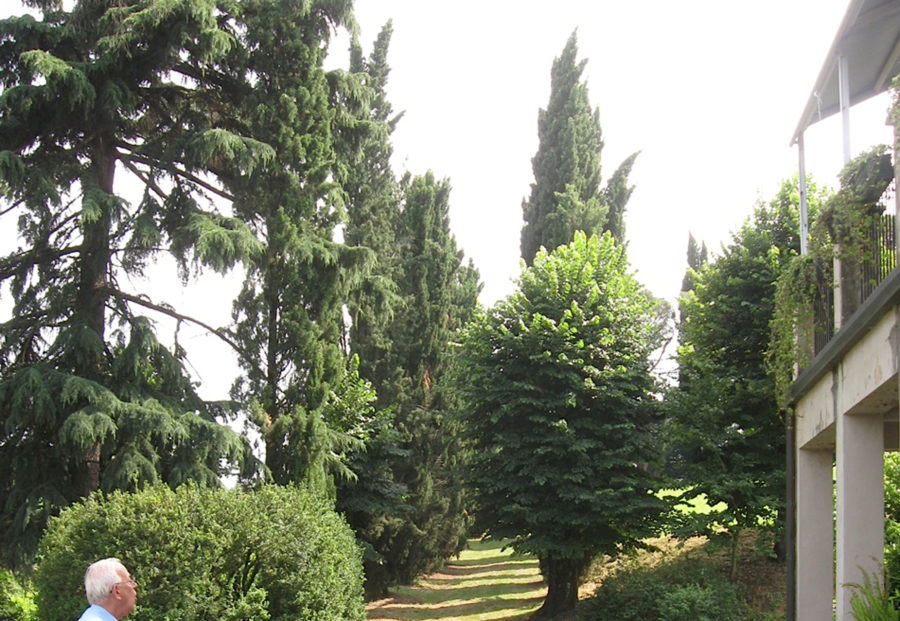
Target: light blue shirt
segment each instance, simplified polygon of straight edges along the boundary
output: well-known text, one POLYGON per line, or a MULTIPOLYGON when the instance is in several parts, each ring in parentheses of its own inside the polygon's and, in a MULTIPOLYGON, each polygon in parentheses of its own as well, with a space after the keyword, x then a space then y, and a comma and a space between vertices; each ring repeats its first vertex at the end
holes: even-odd
POLYGON ((116 618, 100 605, 94 604, 85 610, 78 621, 117 621, 116 618))

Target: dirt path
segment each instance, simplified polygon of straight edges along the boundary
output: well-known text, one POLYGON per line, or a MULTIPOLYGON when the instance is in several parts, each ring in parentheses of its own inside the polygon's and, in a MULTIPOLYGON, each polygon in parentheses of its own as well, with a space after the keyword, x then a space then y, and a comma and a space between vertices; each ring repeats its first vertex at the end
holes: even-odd
POLYGON ((396 590, 391 598, 372 602, 367 607, 369 621, 384 621, 429 620, 452 621, 523 620, 539 607, 546 593, 535 558, 514 556, 510 550, 502 551, 499 543, 483 543, 473 540, 456 561, 452 561, 441 571, 421 580, 415 587, 402 587, 396 590))

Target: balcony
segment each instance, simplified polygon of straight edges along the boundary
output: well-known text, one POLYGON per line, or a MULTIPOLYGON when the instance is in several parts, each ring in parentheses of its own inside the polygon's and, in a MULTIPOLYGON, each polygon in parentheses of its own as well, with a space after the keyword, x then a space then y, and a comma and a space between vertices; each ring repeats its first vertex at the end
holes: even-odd
MULTIPOLYGON (((876 203, 878 211, 871 215, 867 233, 867 244, 860 260, 851 262, 845 261, 841 269, 842 281, 839 285, 842 291, 842 317, 848 318, 857 311, 897 266, 895 213, 896 209, 896 180, 890 179, 876 203)), ((834 263, 818 265, 815 277, 817 284, 814 300, 814 316, 813 347, 814 355, 818 355, 832 339, 835 333, 834 282, 834 263)))

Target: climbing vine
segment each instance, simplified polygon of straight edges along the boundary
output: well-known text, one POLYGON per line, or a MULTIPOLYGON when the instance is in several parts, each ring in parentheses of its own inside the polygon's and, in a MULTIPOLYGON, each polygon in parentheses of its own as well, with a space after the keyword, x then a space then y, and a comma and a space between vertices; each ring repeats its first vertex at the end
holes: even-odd
MULTIPOLYGON (((776 286, 775 311, 771 326, 772 334, 770 361, 776 384, 776 394, 781 408, 788 407, 788 391, 797 370, 807 366, 814 354, 813 340, 818 332, 827 331, 828 312, 816 314, 815 308, 823 309, 830 303, 835 257, 841 261, 845 270, 856 269, 865 262, 881 261, 885 253, 877 252, 871 241, 871 231, 876 219, 881 217, 885 207, 878 202, 894 175, 889 146, 879 145, 860 155, 848 163, 839 175, 840 189, 828 199, 818 214, 811 214, 811 222, 808 255, 794 257, 779 278, 776 286)), ((890 118, 900 118, 896 95, 890 118)))

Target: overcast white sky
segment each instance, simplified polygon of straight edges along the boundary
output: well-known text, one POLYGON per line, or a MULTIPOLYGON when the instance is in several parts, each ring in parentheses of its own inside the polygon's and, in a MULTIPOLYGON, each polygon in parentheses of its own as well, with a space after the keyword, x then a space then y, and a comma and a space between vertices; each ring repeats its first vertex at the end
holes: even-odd
MULTIPOLYGON (((356 0, 356 13, 365 52, 387 19, 393 20, 388 93, 395 109, 406 113, 394 135, 395 172, 433 173, 451 180, 451 225, 459 244, 480 270, 484 285, 482 301, 488 305, 511 292, 519 267, 520 207, 532 181, 531 159, 537 148, 537 111, 548 104, 551 61, 560 54, 570 33, 577 27, 580 57, 588 60, 586 72, 592 104, 599 108, 605 143, 602 159, 605 179, 630 152, 641 151, 630 180, 636 186, 626 214, 629 255, 639 279, 657 295, 674 302, 685 268, 688 231, 715 251, 740 226, 758 200, 771 198, 782 180, 797 172, 797 151, 788 144, 849 0, 759 0, 750 4, 712 0, 558 0, 552 3, 527 0, 356 0)), ((208 398, 225 397, 234 373, 228 349, 213 338, 182 330, 181 337, 208 398)), ((173 279, 160 284, 160 299, 179 307, 194 307, 212 325, 226 325, 231 317, 227 294, 217 303, 210 292, 236 290, 239 284, 210 277, 182 292, 173 279)), ((831 186, 841 165, 840 128, 835 118, 813 127, 807 134, 808 170, 821 182, 831 186)), ((853 153, 892 139, 884 121, 888 102, 884 96, 852 110, 853 153)), ((333 43, 334 64, 343 65, 346 36, 333 43)), ((20 12, 18 0, 0 0, 0 16, 20 12)))
MULTIPOLYGON (((531 159, 537 148, 537 114, 548 102, 551 64, 577 27, 580 57, 588 60, 586 72, 592 104, 599 109, 605 144, 602 156, 604 179, 633 151, 640 151, 631 179, 635 187, 626 215, 630 259, 640 279, 658 295, 671 300, 677 296, 686 263, 688 230, 715 250, 743 221, 759 198, 770 199, 782 180, 797 172, 797 151, 788 144, 849 0, 762 0, 748 4, 715 0, 564 0, 553 2, 501 0, 457 0, 449 3, 408 0, 359 0, 356 11, 366 51, 386 20, 393 19, 394 32, 389 58, 392 69, 388 89, 394 108, 406 112, 394 136, 396 170, 420 173, 428 169, 452 181, 451 223, 459 243, 480 269, 485 285, 482 300, 488 304, 512 291, 512 279, 518 272, 521 201, 530 193, 531 159)), ((808 171, 830 185, 841 165, 840 127, 827 121, 807 134, 808 171)), ((887 100, 883 98, 853 112, 854 153, 891 137, 884 123, 887 100)))

